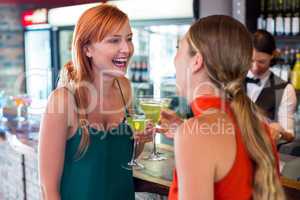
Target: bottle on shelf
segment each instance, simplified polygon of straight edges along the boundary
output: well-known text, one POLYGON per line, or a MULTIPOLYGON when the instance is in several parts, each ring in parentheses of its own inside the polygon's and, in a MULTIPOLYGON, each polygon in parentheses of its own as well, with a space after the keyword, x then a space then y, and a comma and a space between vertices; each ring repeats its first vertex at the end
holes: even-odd
POLYGON ((293 66, 294 66, 294 65, 296 61, 296 51, 298 51, 294 48, 291 48, 290 51, 290 55, 289 53, 290 58, 289 56, 290 65, 293 66))
POLYGON ((266 30, 272 34, 274 35, 275 31, 275 22, 274 18, 275 8, 274 0, 268 0, 268 9, 267 7, 268 15, 266 21, 266 30))
POLYGON ((271 69, 271 71, 281 78, 283 80, 290 82, 293 80, 293 74, 294 68, 296 61, 296 55, 300 53, 300 48, 286 46, 283 48, 279 48, 275 50, 278 52, 276 56, 275 57, 274 63, 271 69))
POLYGON ((284 27, 283 10, 283 0, 277 0, 275 6, 276 15, 275 22, 275 34, 280 36, 284 34, 284 27))
POLYGON ((296 56, 296 61, 293 68, 292 79, 292 83, 295 89, 298 90, 300 89, 300 53, 297 53, 296 56))
POLYGON ((266 10, 265 0, 261 0, 260 3, 260 15, 257 20, 257 29, 266 29, 266 17, 265 19, 266 14, 265 10, 266 10))
POLYGON ((136 61, 131 61, 131 63, 129 73, 129 77, 132 82, 134 82, 135 70, 136 61))
POLYGON ((139 61, 141 60, 137 61, 137 63, 135 75, 135 82, 141 82, 141 61, 139 61))
POLYGON ((280 56, 278 55, 282 55, 280 53, 281 49, 277 48, 276 50, 276 54, 271 62, 272 65, 271 70, 275 75, 280 76, 282 63, 280 61, 280 56))
POLYGON ((147 62, 145 59, 142 63, 142 82, 147 82, 148 80, 148 69, 147 62))
POLYGON ((280 78, 285 81, 290 82, 291 76, 291 69, 290 58, 289 60, 290 56, 290 50, 288 46, 286 46, 285 49, 281 49, 280 61, 281 65, 281 74, 280 78))
POLYGON ((295 36, 300 34, 299 28, 300 24, 300 0, 293 0, 292 8, 293 12, 291 27, 291 32, 293 36, 295 36))
POLYGON ((293 0, 284 0, 284 10, 283 8, 284 12, 284 35, 290 35, 291 33, 291 15, 292 17, 291 2, 293 0))

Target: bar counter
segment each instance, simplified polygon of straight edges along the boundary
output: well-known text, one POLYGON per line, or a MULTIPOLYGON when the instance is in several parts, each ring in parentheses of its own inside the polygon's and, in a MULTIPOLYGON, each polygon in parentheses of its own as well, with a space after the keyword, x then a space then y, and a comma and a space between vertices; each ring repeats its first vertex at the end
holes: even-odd
MULTIPOLYGON (((10 130, 0 137, 0 199, 18 200, 22 199, 27 200, 37 200, 41 199, 38 182, 37 159, 37 141, 38 127, 31 127, 31 132, 21 131, 19 133, 15 125, 11 125, 10 130)), ((135 188, 137 192, 149 192, 167 196, 172 180, 172 175, 174 167, 174 160, 173 147, 161 144, 158 145, 158 150, 168 157, 168 159, 163 161, 150 161, 143 159, 150 153, 151 147, 151 142, 145 146, 144 152, 139 156, 139 162, 145 166, 145 169, 134 171, 135 188)), ((282 178, 282 182, 289 200, 300 200, 300 182, 283 177, 282 178)))

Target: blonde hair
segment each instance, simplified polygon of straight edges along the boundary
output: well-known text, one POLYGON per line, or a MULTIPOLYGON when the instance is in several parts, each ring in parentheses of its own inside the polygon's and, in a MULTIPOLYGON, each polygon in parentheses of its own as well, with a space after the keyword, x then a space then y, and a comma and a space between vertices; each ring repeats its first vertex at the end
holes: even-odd
POLYGON ((116 7, 108 4, 102 4, 100 5, 89 9, 82 14, 77 23, 73 34, 72 49, 72 61, 66 63, 63 70, 61 71, 60 76, 59 86, 67 87, 73 91, 76 104, 79 110, 79 118, 80 126, 82 129, 82 135, 76 156, 78 158, 84 155, 88 148, 90 141, 89 131, 86 123, 87 121, 87 112, 80 112, 86 110, 88 106, 87 89, 79 85, 84 82, 92 83, 94 80, 94 76, 92 66, 90 60, 86 55, 83 48, 90 43, 103 41, 104 37, 113 31, 117 31, 129 20, 127 15, 116 7))
POLYGON ((188 32, 187 38, 190 49, 190 55, 194 55, 199 51, 203 57, 204 63, 210 79, 217 87, 224 91, 231 103, 230 104, 236 119, 241 130, 243 140, 252 160, 255 165, 255 174, 253 184, 253 200, 285 200, 284 195, 277 171, 276 159, 274 155, 272 145, 261 120, 256 114, 257 108, 247 96, 243 84, 245 76, 251 65, 252 55, 252 48, 251 35, 241 23, 229 16, 215 15, 200 19, 192 25, 188 32))

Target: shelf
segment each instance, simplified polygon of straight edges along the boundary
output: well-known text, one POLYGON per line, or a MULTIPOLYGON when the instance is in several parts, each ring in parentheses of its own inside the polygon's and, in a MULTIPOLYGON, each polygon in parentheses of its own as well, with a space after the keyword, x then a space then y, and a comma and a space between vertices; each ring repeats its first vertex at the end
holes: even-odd
POLYGON ((280 42, 295 43, 295 42, 300 44, 300 35, 296 36, 275 36, 276 41, 280 42))
POLYGON ((136 89, 151 89, 153 87, 153 83, 149 82, 132 82, 132 87, 136 89))

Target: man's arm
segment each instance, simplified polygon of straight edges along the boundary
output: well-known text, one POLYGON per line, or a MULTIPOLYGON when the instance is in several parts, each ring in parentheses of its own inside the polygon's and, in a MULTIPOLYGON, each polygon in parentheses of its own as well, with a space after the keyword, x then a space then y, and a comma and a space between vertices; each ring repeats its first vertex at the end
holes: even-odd
POLYGON ((281 127, 282 127, 283 131, 280 131, 281 137, 281 139, 283 139, 287 141, 292 141, 294 138, 295 133, 294 132, 294 116, 296 109, 297 99, 295 90, 291 84, 288 84, 284 90, 283 94, 282 99, 279 106, 277 116, 278 114, 278 122, 281 127))

